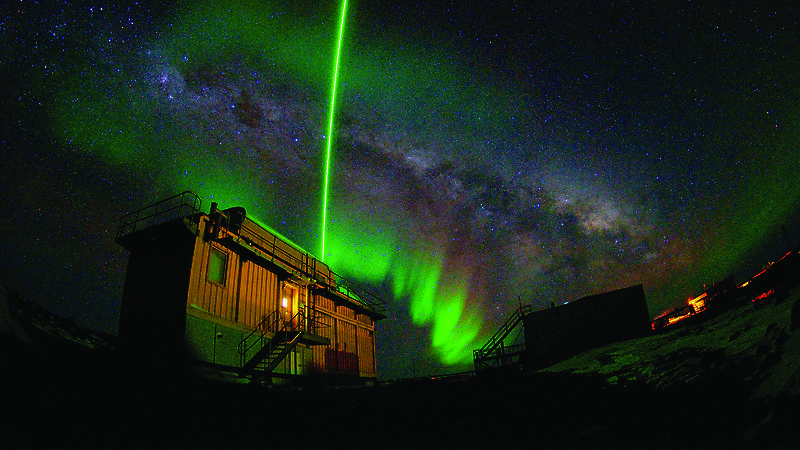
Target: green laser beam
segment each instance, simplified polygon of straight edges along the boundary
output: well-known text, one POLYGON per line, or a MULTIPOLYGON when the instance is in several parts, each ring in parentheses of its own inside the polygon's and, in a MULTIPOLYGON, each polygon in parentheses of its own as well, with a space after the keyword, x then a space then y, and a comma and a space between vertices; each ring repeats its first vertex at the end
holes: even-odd
POLYGON ((323 191, 322 228, 321 241, 321 260, 325 261, 325 245, 327 222, 328 198, 330 167, 332 140, 333 142, 333 127, 334 113, 340 56, 345 17, 347 5, 347 0, 343 0, 337 46, 336 57, 334 69, 333 83, 330 106, 330 112, 328 130, 328 138, 326 146, 325 165, 323 191))

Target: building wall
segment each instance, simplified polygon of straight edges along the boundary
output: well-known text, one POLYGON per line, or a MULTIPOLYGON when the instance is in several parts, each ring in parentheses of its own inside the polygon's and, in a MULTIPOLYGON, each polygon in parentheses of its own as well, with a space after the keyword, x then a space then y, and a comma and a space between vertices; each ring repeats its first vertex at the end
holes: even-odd
MULTIPOLYGON (((186 315, 186 335, 191 355, 194 359, 221 366, 236 368, 241 368, 247 358, 255 353, 258 349, 258 344, 249 352, 243 356, 239 351, 239 343, 253 331, 243 327, 215 322, 215 318, 195 309, 186 315)), ((311 367, 313 355, 310 347, 298 345, 273 372, 281 374, 301 375, 310 373, 307 368, 311 367)))
POLYGON ((130 252, 123 291, 120 320, 120 343, 123 349, 139 354, 147 358, 172 358, 183 346, 185 297, 192 269, 191 259, 194 248, 194 235, 181 220, 160 224, 119 241, 130 252))
POLYGON ((337 304, 329 298, 309 292, 308 288, 287 280, 280 280, 276 273, 244 255, 211 241, 203 241, 201 232, 196 240, 186 306, 187 318, 187 340, 197 359, 213 363, 240 367, 242 363, 237 347, 240 341, 267 316, 276 311, 288 318, 294 315, 299 309, 314 306, 317 320, 322 326, 315 330, 316 334, 330 339, 332 345, 307 347, 301 345, 276 368, 275 372, 290 374, 317 373, 345 373, 364 376, 376 376, 374 333, 374 321, 368 316, 356 313, 352 308, 337 304), (208 280, 209 264, 213 249, 226 254, 225 276, 222 285, 208 280), (297 296, 284 309, 281 300, 286 286, 293 286, 297 296))
POLYGON ((643 287, 639 285, 627 288, 591 296, 560 306, 527 314, 523 318, 526 345, 525 364, 527 370, 533 370, 549 366, 591 348, 617 341, 642 336, 650 332, 650 322, 643 287))
POLYGON ((317 331, 319 335, 329 338, 331 342, 330 346, 313 347, 313 370, 318 373, 336 373, 366 376, 376 376, 375 344, 374 337, 374 321, 367 315, 357 314, 351 309, 341 305, 336 305, 334 301, 328 298, 317 295, 316 300, 316 309, 317 319, 322 325, 317 331))
POLYGON ((250 261, 245 260, 237 253, 212 242, 204 242, 198 237, 198 245, 195 251, 188 298, 188 306, 194 306, 217 317, 251 327, 256 327, 265 316, 278 309, 278 301, 281 285, 276 274, 250 261), (208 280, 208 271, 212 248, 227 254, 227 261, 225 273, 225 283, 221 285, 208 280))
POLYGON ((376 376, 376 359, 375 350, 374 327, 374 323, 371 318, 365 315, 360 314, 356 316, 359 324, 357 331, 357 350, 359 357, 359 373, 376 376))

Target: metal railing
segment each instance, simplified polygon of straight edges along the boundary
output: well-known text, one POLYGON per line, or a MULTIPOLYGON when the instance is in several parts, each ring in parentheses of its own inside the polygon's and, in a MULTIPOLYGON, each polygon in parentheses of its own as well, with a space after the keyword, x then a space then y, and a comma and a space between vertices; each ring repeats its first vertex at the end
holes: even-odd
POLYGON ((382 314, 386 314, 386 303, 376 295, 370 292, 361 286, 345 279, 329 269, 328 284, 331 290, 337 291, 377 312, 382 314))
POLYGON ((316 259, 304 252, 294 249, 291 251, 286 250, 281 244, 288 246, 281 238, 272 233, 267 230, 263 230, 269 235, 267 237, 263 236, 255 230, 243 223, 238 239, 244 241, 251 247, 259 251, 265 258, 271 262, 279 262, 283 265, 294 270, 307 277, 312 278, 316 271, 316 259))
POLYGON ((241 340, 238 349, 239 353, 244 356, 257 344, 263 342, 264 337, 268 332, 277 333, 279 324, 281 320, 278 310, 273 312, 265 316, 259 323, 256 328, 241 340), (248 345, 248 342, 258 333, 258 338, 248 345))
POLYGON ((517 361, 521 354, 525 352, 527 346, 523 343, 518 344, 506 345, 499 346, 487 351, 481 353, 479 357, 475 355, 474 362, 476 369, 495 367, 502 367, 506 365, 517 361))
POLYGON ((270 355, 276 350, 296 341, 304 329, 304 311, 300 310, 288 320, 284 319, 278 311, 274 311, 266 316, 262 320, 253 331, 241 340, 238 346, 238 350, 241 356, 241 364, 243 369, 252 368, 270 355), (264 339, 268 332, 274 333, 271 339, 264 339), (259 349, 248 358, 251 352, 257 345, 259 349))
POLYGON ((116 236, 118 238, 125 235, 181 217, 187 217, 199 212, 201 208, 201 199, 194 193, 190 191, 186 191, 142 208, 124 215, 121 217, 116 236))
POLYGON ((251 247, 259 251, 270 262, 278 262, 306 277, 317 281, 332 291, 338 292, 374 311, 382 314, 386 314, 386 303, 377 296, 359 285, 347 280, 334 272, 326 265, 318 262, 316 258, 285 243, 281 238, 265 229, 268 237, 263 236, 247 225, 242 225, 238 239, 244 241, 251 247), (287 250, 284 246, 289 246, 292 250, 287 250))
MULTIPOLYGON (((320 262, 313 256, 291 245, 282 238, 260 226, 255 230, 244 222, 238 226, 237 233, 229 232, 227 223, 217 223, 216 234, 210 238, 215 240, 228 237, 245 242, 252 248, 260 252, 265 259, 271 262, 277 262, 304 277, 319 283, 328 290, 340 293, 369 309, 381 314, 386 314, 386 303, 363 287, 346 279, 332 271, 326 264, 320 262)), ((181 217, 189 217, 201 211, 202 202, 198 195, 190 191, 189 190, 121 216, 116 238, 150 227, 181 217)), ((199 231, 201 220, 195 222, 195 234, 199 231)))
POLYGON ((495 350, 503 346, 503 341, 516 327, 521 321, 525 314, 531 313, 531 305, 525 305, 519 307, 494 334, 489 339, 481 348, 473 351, 474 357, 477 361, 479 359, 491 358, 495 350))

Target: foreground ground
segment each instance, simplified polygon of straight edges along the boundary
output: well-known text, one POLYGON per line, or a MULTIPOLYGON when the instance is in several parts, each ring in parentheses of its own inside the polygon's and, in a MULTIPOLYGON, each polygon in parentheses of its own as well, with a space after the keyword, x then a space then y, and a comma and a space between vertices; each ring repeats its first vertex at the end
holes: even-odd
POLYGON ((2 422, 4 448, 273 448, 281 446, 308 448, 497 448, 504 446, 538 448, 799 448, 797 425, 800 421, 800 334, 797 321, 800 291, 745 304, 710 319, 657 335, 598 348, 536 373, 500 373, 457 381, 402 381, 367 387, 288 387, 222 383, 125 362, 97 336, 85 335, 71 341, 33 339, 4 311, 0 318, 5 359, 2 383, 7 416, 2 422))

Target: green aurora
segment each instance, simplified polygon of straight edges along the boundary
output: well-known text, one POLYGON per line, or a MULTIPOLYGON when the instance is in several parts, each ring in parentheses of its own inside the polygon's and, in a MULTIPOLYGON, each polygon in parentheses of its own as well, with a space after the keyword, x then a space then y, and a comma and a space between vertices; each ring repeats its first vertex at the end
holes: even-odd
MULTIPOLYGON (((139 174, 162 192, 188 190, 226 206, 244 206, 250 214, 280 229, 281 211, 298 189, 271 184, 277 169, 264 162, 267 155, 281 148, 257 149, 249 142, 221 136, 222 124, 213 112, 193 113, 187 103, 169 106, 167 87, 155 95, 142 68, 155 61, 185 82, 184 95, 198 87, 189 85, 191 76, 219 77, 224 80, 245 76, 219 69, 255 70, 278 86, 291 85, 316 107, 307 115, 309 133, 297 143, 315 157, 297 157, 310 167, 296 184, 305 188, 297 202, 309 206, 301 229, 316 229, 320 224, 318 202, 322 190, 324 142, 335 138, 337 148, 351 144, 347 126, 339 126, 334 136, 325 136, 325 97, 330 85, 331 49, 336 48, 335 23, 337 5, 322 6, 317 20, 309 21, 257 2, 216 2, 208 6, 179 5, 179 15, 165 19, 151 45, 153 54, 129 56, 128 64, 109 64, 89 55, 66 75, 58 75, 59 95, 50 111, 53 130, 67 148, 77 149, 109 165, 139 174)), ((331 188, 332 214, 327 226, 324 260, 336 271, 360 281, 378 284, 389 280, 395 301, 408 301, 412 322, 430 330, 431 346, 443 363, 457 364, 471 361, 471 353, 487 332, 469 271, 454 275, 448 270, 452 263, 442 236, 426 236, 405 219, 368 205, 370 198, 348 193, 334 169, 331 188)), ((403 134, 417 136, 446 133, 444 153, 474 141, 486 141, 511 115, 524 124, 532 114, 518 105, 535 100, 494 88, 495 81, 480 85, 454 59, 450 41, 431 47, 410 43, 381 47, 348 33, 342 43, 340 101, 345 116, 354 109, 379 110, 383 118, 398 125, 392 137, 403 134), (464 122, 469 122, 469 134, 458 131, 464 122)), ((798 150, 798 113, 794 110, 792 123, 781 123, 762 141, 750 143, 753 163, 742 170, 740 186, 710 211, 696 211, 698 226, 713 232, 684 233, 695 243, 675 250, 684 256, 647 273, 662 286, 658 292, 648 292, 649 304, 664 304, 690 295, 704 283, 715 281, 736 270, 766 235, 775 235, 800 202, 800 159, 791 156, 798 150)), ((293 236, 304 248, 316 248, 319 236, 311 230, 307 235, 293 236)), ((717 168, 704 168, 704 176, 717 168)))
MULTIPOLYGON (((96 76, 73 76, 63 82, 65 86, 53 112, 56 132, 68 146, 85 152, 109 164, 152 175, 158 184, 174 191, 192 190, 204 199, 218 202, 221 207, 242 206, 260 223, 267 224, 279 214, 271 208, 278 192, 264 183, 261 168, 229 142, 215 138, 214 126, 203 118, 184 118, 166 113, 138 74, 123 67, 103 67, 96 76)), ((378 220, 347 209, 343 204, 340 209, 333 208, 327 228, 325 261, 336 271, 359 281, 373 283, 392 280, 395 300, 408 299, 414 324, 431 327, 431 346, 442 362, 449 365, 470 362, 481 330, 480 315, 468 305, 468 287, 443 280, 444 251, 427 251, 428 243, 399 242, 397 225, 391 216, 378 220)), ((180 16, 161 40, 166 43, 159 51, 162 59, 182 73, 196 73, 206 67, 238 60, 251 67, 279 66, 283 76, 320 94, 329 80, 329 49, 334 47, 324 26, 308 28, 256 5, 222 2, 180 16)), ((369 79, 399 79, 395 73, 370 77, 360 76, 354 71, 342 70, 342 85, 351 90, 365 90, 377 96, 382 88, 371 87, 369 79)), ((365 70, 368 66, 351 54, 348 64, 365 70)), ((399 89, 412 90, 412 84, 399 89)), ((325 152, 320 144, 321 160, 325 152)), ((307 191, 312 195, 319 187, 307 191)), ((319 130, 326 128, 320 121, 319 130)))

